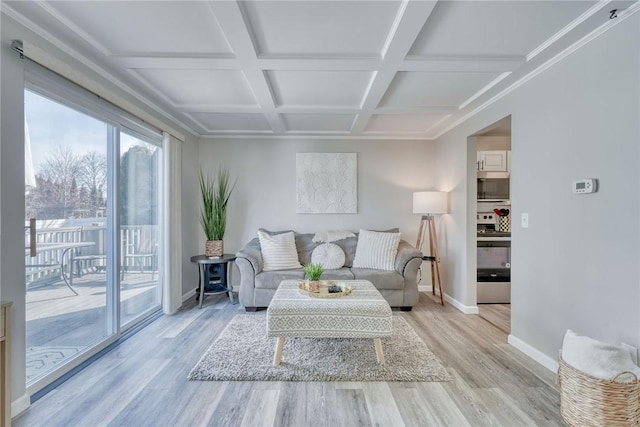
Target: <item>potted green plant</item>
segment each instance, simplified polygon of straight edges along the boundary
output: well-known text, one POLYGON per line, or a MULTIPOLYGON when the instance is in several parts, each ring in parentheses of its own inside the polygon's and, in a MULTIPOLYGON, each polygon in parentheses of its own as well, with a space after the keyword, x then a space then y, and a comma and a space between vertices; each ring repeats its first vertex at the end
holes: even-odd
POLYGON ((319 292, 320 288, 320 284, 319 281, 324 269, 321 264, 316 264, 310 263, 304 265, 304 269, 308 281, 307 284, 307 290, 311 292, 319 292))
POLYGON ((229 176, 229 170, 225 168, 220 168, 215 179, 208 175, 206 175, 200 170, 199 180, 202 200, 202 205, 200 221, 206 236, 205 255, 208 257, 219 257, 223 255, 224 251, 224 247, 223 240, 226 229, 227 210, 229 199, 235 187, 235 183, 231 186, 229 176))

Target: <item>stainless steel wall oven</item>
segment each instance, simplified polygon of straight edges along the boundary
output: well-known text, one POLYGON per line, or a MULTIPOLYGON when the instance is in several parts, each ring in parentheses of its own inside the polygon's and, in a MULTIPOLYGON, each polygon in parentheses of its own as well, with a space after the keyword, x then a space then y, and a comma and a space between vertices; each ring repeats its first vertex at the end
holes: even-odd
POLYGON ((511 241, 477 241, 477 303, 510 303, 510 279, 511 241))

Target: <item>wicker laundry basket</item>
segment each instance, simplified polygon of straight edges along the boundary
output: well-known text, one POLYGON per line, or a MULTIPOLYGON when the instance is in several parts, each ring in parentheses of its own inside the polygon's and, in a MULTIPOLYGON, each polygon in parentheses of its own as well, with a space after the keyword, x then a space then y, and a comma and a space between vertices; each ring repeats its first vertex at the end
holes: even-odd
POLYGON ((560 356, 559 361, 558 381, 560 386, 560 407, 561 415, 565 422, 571 426, 640 426, 640 381, 633 373, 625 372, 619 374, 611 380, 604 380, 593 377, 569 365, 560 356), (629 378, 636 378, 631 382, 622 383, 614 381, 624 373, 629 378))

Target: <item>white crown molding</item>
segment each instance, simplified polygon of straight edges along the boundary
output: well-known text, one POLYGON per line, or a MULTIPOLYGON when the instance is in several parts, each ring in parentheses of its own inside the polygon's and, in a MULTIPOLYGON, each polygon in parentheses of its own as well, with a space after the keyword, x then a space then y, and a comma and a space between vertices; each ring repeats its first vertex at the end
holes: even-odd
POLYGON ((408 4, 408 0, 403 0, 400 5, 397 11, 392 25, 383 45, 380 55, 380 58, 384 59, 387 55, 392 44, 393 40, 397 33, 408 4))
POLYGON ((526 61, 527 63, 554 43, 576 28, 585 21, 604 7, 612 1, 610 0, 600 0, 578 17, 540 45, 526 56, 526 61))
POLYGON ((392 142, 395 141, 405 141, 430 142, 431 140, 420 135, 402 136, 396 134, 376 135, 295 135, 284 134, 262 135, 236 134, 226 135, 204 135, 200 136, 200 140, 245 140, 249 138, 272 140, 303 140, 307 141, 314 140, 345 140, 354 141, 358 140, 363 141, 371 140, 392 142))
POLYGON ((290 135, 309 136, 313 135, 328 136, 342 136, 342 137, 350 135, 350 130, 344 131, 313 131, 291 130, 287 129, 285 132, 285 135, 290 135))
POLYGON ((109 56, 111 53, 109 49, 89 34, 67 18, 50 4, 41 0, 36 0, 35 3, 41 8, 63 25, 93 46, 96 49, 105 56, 109 56))
POLYGON ((430 139, 437 139, 479 113, 551 67, 582 47, 622 22, 640 10, 640 1, 637 1, 627 9, 621 12, 616 19, 607 21, 596 28, 530 71, 498 93, 480 105, 448 125, 436 134, 431 136, 430 139))
POLYGON ((46 40, 71 57, 84 65, 89 69, 123 91, 132 95, 140 102, 158 114, 174 123, 179 125, 194 136, 200 136, 200 134, 187 125, 181 120, 176 117, 121 80, 105 70, 100 66, 38 25, 18 12, 6 3, 2 2, 1 6, 2 13, 4 13, 29 30, 46 40))
POLYGON ((504 72, 497 77, 461 104, 458 108, 461 110, 478 98, 507 77, 512 73, 510 72, 504 72))

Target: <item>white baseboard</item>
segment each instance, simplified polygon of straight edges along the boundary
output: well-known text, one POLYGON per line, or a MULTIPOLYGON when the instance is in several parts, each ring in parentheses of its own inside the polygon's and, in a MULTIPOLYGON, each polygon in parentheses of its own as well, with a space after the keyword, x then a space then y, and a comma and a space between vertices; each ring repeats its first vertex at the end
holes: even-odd
POLYGON ((26 411, 30 406, 30 396, 26 393, 11 403, 11 417, 14 418, 26 411))
POLYGON ((550 357, 523 341, 510 334, 508 337, 508 343, 522 352, 526 355, 546 368, 551 371, 555 373, 557 372, 559 366, 557 361, 550 357))
MULTIPOLYGON (((478 306, 467 306, 456 300, 447 294, 445 292, 445 300, 453 306, 460 311, 465 314, 478 314, 478 306)), ((418 285, 419 292, 432 292, 432 286, 426 285, 418 285)), ((437 289, 435 295, 437 296, 441 295, 437 289)))
POLYGON ((184 294, 183 294, 182 298, 182 302, 184 303, 191 298, 195 297, 196 293, 196 289, 195 288, 191 290, 184 294))
POLYGON ((463 313, 466 314, 478 314, 479 312, 477 305, 471 306, 464 305, 464 304, 445 293, 445 301, 447 302, 463 313))

